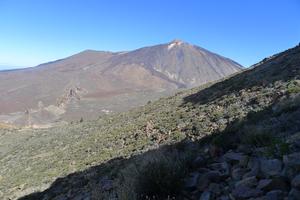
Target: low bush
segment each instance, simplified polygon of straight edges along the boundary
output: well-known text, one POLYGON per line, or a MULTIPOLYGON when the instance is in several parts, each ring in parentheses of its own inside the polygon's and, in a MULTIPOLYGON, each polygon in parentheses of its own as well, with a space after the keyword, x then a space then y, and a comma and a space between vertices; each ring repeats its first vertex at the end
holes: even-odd
POLYGON ((177 197, 182 190, 184 178, 187 175, 189 158, 187 158, 185 153, 180 153, 176 150, 171 151, 173 152, 168 151, 163 153, 159 152, 150 153, 147 157, 142 160, 136 161, 136 163, 127 168, 123 170, 122 175, 123 182, 120 187, 118 191, 118 196, 123 199, 172 199, 177 197))
POLYGON ((293 80, 295 81, 291 81, 288 85, 287 89, 288 93, 292 94, 295 93, 299 93, 300 91, 300 81, 298 80, 293 80))

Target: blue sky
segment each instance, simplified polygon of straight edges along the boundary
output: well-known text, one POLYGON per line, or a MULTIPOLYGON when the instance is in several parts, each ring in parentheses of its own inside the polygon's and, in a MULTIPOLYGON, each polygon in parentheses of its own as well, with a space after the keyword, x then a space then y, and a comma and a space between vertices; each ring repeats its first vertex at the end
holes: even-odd
POLYGON ((178 38, 197 45, 232 59, 246 66, 253 64, 266 57, 294 46, 300 42, 300 0, 222 0, 153 0, 149 1, 139 0, 0 0, 0 65, 13 66, 34 66, 41 63, 62 58, 87 49, 117 51, 130 50, 145 46, 168 42, 175 38, 178 38))

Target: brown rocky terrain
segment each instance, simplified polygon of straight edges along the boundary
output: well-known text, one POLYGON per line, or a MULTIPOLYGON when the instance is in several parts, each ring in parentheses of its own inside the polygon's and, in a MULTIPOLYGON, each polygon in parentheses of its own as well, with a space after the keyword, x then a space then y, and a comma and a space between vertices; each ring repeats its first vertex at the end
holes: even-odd
POLYGON ((0 122, 17 125, 32 127, 47 127, 57 123, 76 121, 83 119, 94 119, 104 114, 128 110, 133 107, 144 104, 148 101, 170 94, 179 89, 195 87, 224 77, 237 72, 241 71, 241 66, 235 62, 229 59, 210 52, 202 48, 175 39, 170 43, 143 48, 128 52, 116 52, 118 53, 88 50, 66 58, 27 69, 4 71, 0 72, 0 122))

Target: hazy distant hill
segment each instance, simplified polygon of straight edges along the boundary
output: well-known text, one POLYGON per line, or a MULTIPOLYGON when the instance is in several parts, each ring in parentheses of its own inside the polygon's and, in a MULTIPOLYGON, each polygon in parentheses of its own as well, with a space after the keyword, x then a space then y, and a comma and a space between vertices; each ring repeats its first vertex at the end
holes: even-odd
POLYGON ((33 68, 0 72, 0 121, 14 124, 32 126, 47 126, 54 122, 94 118, 107 113, 123 111, 151 100, 167 94, 179 88, 189 88, 216 80, 241 70, 241 66, 235 62, 229 59, 210 52, 202 48, 175 39, 170 43, 147 47, 128 52, 117 52, 117 53, 87 50, 67 58, 43 64, 33 68))

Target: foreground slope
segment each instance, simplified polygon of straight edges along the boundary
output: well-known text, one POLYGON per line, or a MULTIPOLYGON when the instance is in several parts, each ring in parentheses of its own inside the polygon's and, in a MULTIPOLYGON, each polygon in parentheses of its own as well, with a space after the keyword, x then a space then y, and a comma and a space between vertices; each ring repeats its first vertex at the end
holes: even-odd
POLYGON ((216 146, 209 151, 218 155, 230 148, 235 148, 236 144, 243 143, 252 144, 242 138, 251 138, 251 134, 262 134, 256 137, 266 136, 278 137, 284 140, 284 144, 292 145, 299 132, 300 50, 299 46, 267 59, 256 67, 219 82, 178 93, 174 96, 159 100, 128 112, 104 117, 96 121, 77 123, 70 125, 41 130, 22 129, 18 130, 10 129, 1 131, 0 186, 3 198, 7 197, 16 198, 29 193, 51 187, 41 193, 34 193, 22 199, 114 199, 116 195, 120 199, 134 199, 144 195, 161 195, 157 198, 165 197, 166 193, 175 196, 179 199, 188 196, 192 199, 199 199, 200 191, 196 189, 184 191, 181 180, 195 170, 188 163, 209 144, 216 146), (163 185, 154 185, 151 177, 157 178, 162 177, 163 185), (162 144, 170 144, 169 148, 162 148, 162 144), (161 160, 166 160, 163 164, 155 165, 161 160), (158 149, 149 153, 145 153, 152 149, 158 149), (57 177, 64 177, 58 179, 50 186, 57 177), (185 139, 186 142, 176 143, 185 139))
POLYGON ((40 65, 33 68, 0 72, 0 121, 19 125, 40 127, 50 125, 55 122, 80 120, 81 119, 94 119, 104 114, 126 110, 145 103, 150 100, 169 94, 180 88, 189 88, 219 79, 241 70, 241 66, 233 61, 196 46, 180 41, 174 41, 169 43, 143 48, 128 52, 120 52, 116 53, 88 50, 64 59, 40 65))

